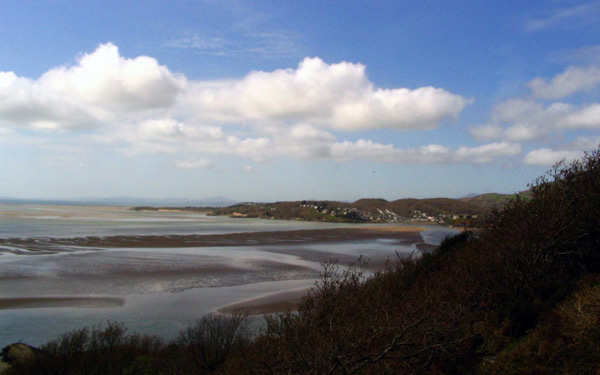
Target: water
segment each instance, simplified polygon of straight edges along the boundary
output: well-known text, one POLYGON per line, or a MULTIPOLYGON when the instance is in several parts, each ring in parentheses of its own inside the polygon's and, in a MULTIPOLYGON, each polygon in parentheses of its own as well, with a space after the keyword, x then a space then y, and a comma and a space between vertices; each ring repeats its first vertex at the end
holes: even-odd
MULTIPOLYGON (((171 338, 195 319, 220 307, 244 300, 273 293, 312 286, 318 278, 322 262, 335 257, 344 265, 362 255, 369 259, 373 267, 380 265, 388 258, 417 251, 414 243, 391 238, 341 243, 291 244, 224 247, 162 248, 126 248, 81 249, 73 251, 39 255, 18 255, 8 252, 0 256, 0 298, 89 296, 123 298, 125 304, 108 308, 86 307, 21 308, 0 310, 0 347, 21 340, 33 345, 38 345, 73 329, 113 320, 123 322, 131 330, 171 338)), ((0 237, 11 238, 131 235, 210 234, 286 230, 338 228, 349 225, 327 223, 210 217, 200 213, 180 212, 131 211, 117 207, 94 207, 19 205, 0 205, 0 237)), ((435 244, 454 230, 433 226, 420 234, 425 242, 435 244)))

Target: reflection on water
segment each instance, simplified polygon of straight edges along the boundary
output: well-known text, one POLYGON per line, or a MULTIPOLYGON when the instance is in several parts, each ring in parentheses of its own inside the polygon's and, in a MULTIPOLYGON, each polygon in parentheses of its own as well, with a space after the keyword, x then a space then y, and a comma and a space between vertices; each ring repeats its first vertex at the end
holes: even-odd
POLYGON ((313 286, 316 279, 268 282, 224 287, 190 289, 179 293, 159 293, 128 296, 126 304, 122 307, 108 309, 94 308, 50 308, 10 310, 0 310, 0 347, 21 340, 31 345, 38 345, 74 329, 96 324, 104 323, 109 320, 122 322, 132 331, 156 334, 166 339, 174 338, 181 329, 203 315, 218 308, 238 301, 260 296, 270 293, 305 287, 313 286))
MULTIPOLYGON (((178 248, 131 248, 85 249, 37 256, 19 255, 6 253, 0 257, 0 297, 25 297, 114 296, 126 298, 123 306, 82 308, 68 307, 0 310, 0 347, 21 340, 34 345, 42 343, 74 328, 114 320, 123 322, 131 329, 139 332, 153 333, 169 338, 195 319, 222 306, 270 293, 312 286, 319 274, 321 262, 334 258, 347 265, 361 255, 371 260, 370 266, 377 267, 389 257, 416 251, 415 245, 401 240, 376 239, 346 243, 288 244, 260 246, 178 248)), ((135 212, 120 208, 58 207, 0 206, 0 237, 67 237, 87 235, 224 233, 341 227, 335 224, 212 217, 194 213, 135 212)), ((431 227, 421 235, 425 242, 436 244, 453 230, 437 227, 431 227)))

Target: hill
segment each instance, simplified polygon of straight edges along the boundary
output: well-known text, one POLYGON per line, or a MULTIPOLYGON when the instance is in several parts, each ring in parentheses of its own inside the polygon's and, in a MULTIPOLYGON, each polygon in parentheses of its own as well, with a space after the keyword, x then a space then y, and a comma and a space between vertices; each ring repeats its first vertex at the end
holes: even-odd
POLYGON ((455 224, 459 221, 468 220, 472 223, 481 222, 483 217, 495 207, 500 207, 513 199, 516 195, 490 194, 467 199, 434 198, 426 199, 398 199, 391 202, 380 198, 364 198, 351 203, 336 201, 294 201, 270 203, 244 203, 222 208, 217 208, 212 211, 212 215, 224 215, 236 217, 299 220, 314 220, 336 222, 386 222, 409 221, 424 221, 445 224, 455 224))
POLYGON ((469 203, 487 210, 493 209, 495 207, 502 207, 511 200, 515 200, 518 196, 523 199, 531 199, 531 191, 527 190, 514 194, 508 194, 488 193, 460 199, 461 201, 469 203))

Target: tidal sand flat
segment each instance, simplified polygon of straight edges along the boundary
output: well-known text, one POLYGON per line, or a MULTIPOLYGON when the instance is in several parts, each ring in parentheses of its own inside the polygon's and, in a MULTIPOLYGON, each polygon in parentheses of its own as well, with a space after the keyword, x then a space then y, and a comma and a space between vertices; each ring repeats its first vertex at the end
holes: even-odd
POLYGON ((243 313, 250 315, 260 315, 276 313, 295 310, 303 297, 309 292, 311 288, 300 288, 298 289, 288 290, 257 297, 242 301, 219 308, 216 311, 224 314, 243 313))
POLYGON ((294 308, 304 292, 318 281, 322 263, 335 258, 341 265, 352 264, 360 255, 369 260, 369 268, 374 270, 383 265, 386 259, 413 253, 426 243, 434 243, 441 235, 432 235, 439 227, 405 227, 398 225, 356 225, 210 217, 196 214, 173 212, 136 212, 119 209, 50 207, 51 215, 33 215, 28 209, 13 208, 11 219, 0 216, 0 222, 18 228, 14 237, 4 230, 0 239, 0 345, 26 338, 33 344, 44 342, 74 328, 106 322, 110 319, 123 322, 132 330, 171 337, 197 318, 210 311, 229 312, 233 308, 248 308, 251 314, 265 314, 294 308), (49 235, 45 222, 56 229, 59 236, 49 235), (80 226, 73 229, 74 216, 78 218, 80 226), (57 215, 56 209, 68 212, 57 215))
POLYGON ((365 226, 355 225, 354 227, 319 229, 287 230, 256 232, 243 232, 219 234, 179 235, 136 235, 94 236, 63 238, 46 237, 24 238, 0 238, 0 251, 8 252, 12 249, 21 249, 31 251, 66 251, 70 249, 91 248, 137 248, 202 247, 229 246, 249 246, 285 244, 340 242, 380 239, 403 239, 415 242, 420 242, 419 233, 426 229, 422 226, 365 226))

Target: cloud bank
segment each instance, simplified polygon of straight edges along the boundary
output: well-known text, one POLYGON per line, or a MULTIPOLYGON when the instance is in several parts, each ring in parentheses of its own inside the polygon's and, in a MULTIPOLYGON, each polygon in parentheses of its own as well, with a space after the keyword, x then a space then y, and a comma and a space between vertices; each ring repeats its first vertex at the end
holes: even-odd
POLYGON ((115 45, 108 43, 99 46, 94 52, 81 55, 73 65, 50 69, 37 79, 18 77, 14 72, 0 72, 0 129, 7 135, 15 129, 72 134, 77 142, 107 145, 128 155, 152 154, 172 154, 181 160, 174 165, 182 170, 211 169, 216 166, 207 156, 216 155, 232 156, 258 162, 270 162, 284 157, 300 160, 328 160, 338 162, 361 160, 389 163, 487 163, 503 157, 512 157, 521 153, 521 145, 504 141, 473 147, 460 147, 453 149, 434 144, 413 148, 398 148, 391 143, 382 144, 365 137, 352 141, 343 138, 344 134, 381 129, 400 131, 418 131, 436 129, 447 118, 456 118, 472 100, 443 89, 429 86, 417 88, 380 88, 370 81, 363 64, 347 62, 329 64, 318 58, 305 58, 294 68, 271 71, 254 71, 239 79, 212 81, 191 80, 181 74, 174 73, 151 57, 124 58, 115 45))

